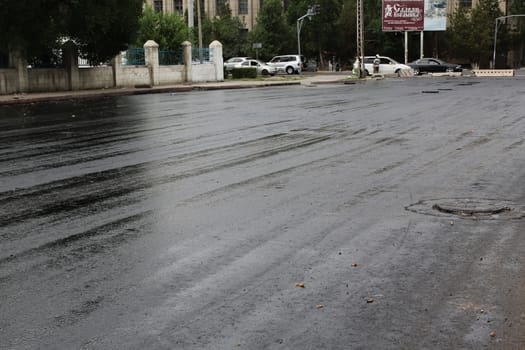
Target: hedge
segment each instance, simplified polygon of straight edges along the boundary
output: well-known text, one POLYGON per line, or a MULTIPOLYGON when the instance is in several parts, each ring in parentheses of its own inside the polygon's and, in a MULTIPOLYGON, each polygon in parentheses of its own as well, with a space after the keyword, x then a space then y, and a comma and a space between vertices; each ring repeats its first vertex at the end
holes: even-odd
POLYGON ((257 76, 257 69, 255 68, 249 67, 251 68, 233 68, 231 71, 232 77, 233 79, 248 78, 256 78, 257 76))

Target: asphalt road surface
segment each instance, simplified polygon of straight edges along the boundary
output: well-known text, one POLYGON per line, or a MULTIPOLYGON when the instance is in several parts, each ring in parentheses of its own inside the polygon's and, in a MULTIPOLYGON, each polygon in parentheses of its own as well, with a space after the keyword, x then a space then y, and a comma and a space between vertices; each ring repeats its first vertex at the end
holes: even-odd
POLYGON ((365 83, 283 87, 131 96, 93 100, 0 107, 0 349, 525 349, 525 78, 486 79, 465 77, 372 80, 365 83))

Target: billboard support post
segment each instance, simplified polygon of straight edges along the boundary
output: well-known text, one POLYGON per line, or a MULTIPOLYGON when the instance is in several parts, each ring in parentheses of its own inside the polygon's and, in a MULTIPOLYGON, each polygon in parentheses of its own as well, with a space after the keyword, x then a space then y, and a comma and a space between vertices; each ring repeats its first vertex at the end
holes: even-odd
POLYGON ((420 58, 421 60, 424 56, 424 31, 421 31, 420 34, 420 58))
POLYGON ((408 33, 406 30, 404 33, 404 63, 407 64, 408 62, 408 33))

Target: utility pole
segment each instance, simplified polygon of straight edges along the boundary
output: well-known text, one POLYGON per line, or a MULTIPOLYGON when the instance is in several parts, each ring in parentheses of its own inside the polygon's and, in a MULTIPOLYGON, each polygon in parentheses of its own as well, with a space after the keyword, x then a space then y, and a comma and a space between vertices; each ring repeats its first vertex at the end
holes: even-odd
MULTIPOLYGON (((202 37, 201 18, 201 8, 200 4, 201 0, 197 0, 197 13, 198 19, 197 17, 198 29, 198 33, 199 51, 202 49, 202 37)), ((202 62, 202 57, 200 57, 200 58, 202 62)), ((202 56, 201 53, 200 55, 202 56)))
POLYGON ((363 0, 357 0, 357 30, 357 56, 359 60, 360 64, 360 76, 361 78, 365 76, 364 53, 364 35, 363 12, 363 0))

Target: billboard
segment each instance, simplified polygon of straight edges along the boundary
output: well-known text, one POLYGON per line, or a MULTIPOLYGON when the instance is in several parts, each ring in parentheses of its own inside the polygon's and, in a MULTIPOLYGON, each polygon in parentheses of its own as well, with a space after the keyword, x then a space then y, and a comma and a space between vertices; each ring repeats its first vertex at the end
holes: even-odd
POLYGON ((424 28, 424 0, 383 0, 383 16, 382 14, 383 31, 422 31, 424 28))
POLYGON ((446 14, 447 2, 446 0, 425 0, 424 13, 425 13, 424 20, 424 31, 446 31, 447 18, 446 14))
POLYGON ((383 11, 382 15, 383 31, 445 31, 447 20, 446 14, 447 0, 383 0, 383 11))

